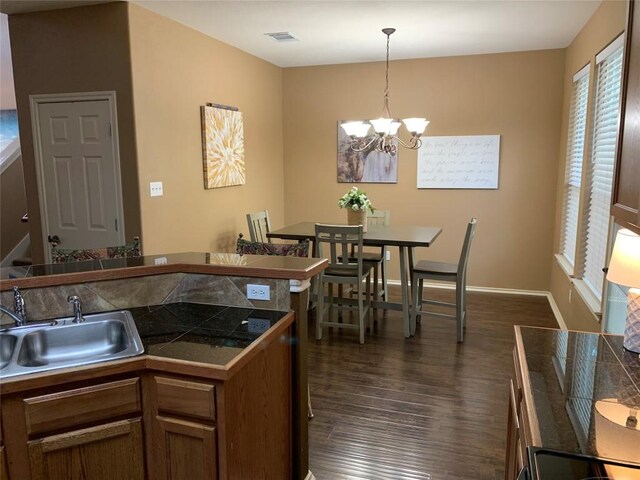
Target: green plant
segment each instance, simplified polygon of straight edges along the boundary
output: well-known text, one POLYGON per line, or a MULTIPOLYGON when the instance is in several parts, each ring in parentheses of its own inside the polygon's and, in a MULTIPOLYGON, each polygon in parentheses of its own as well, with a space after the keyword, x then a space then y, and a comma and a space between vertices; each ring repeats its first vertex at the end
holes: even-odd
POLYGON ((338 205, 342 208, 349 208, 355 210, 369 210, 372 214, 375 210, 365 192, 359 189, 355 185, 351 189, 338 200, 338 205))

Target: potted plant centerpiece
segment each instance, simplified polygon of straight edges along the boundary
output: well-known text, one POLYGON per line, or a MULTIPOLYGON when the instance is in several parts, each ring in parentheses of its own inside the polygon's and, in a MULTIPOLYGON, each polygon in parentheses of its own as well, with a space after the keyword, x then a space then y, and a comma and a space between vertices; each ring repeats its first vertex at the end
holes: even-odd
POLYGON ((366 193, 355 186, 353 186, 348 192, 339 199, 338 203, 341 208, 347 209, 347 223, 350 225, 363 225, 363 232, 367 232, 367 211, 374 212, 374 208, 366 193))

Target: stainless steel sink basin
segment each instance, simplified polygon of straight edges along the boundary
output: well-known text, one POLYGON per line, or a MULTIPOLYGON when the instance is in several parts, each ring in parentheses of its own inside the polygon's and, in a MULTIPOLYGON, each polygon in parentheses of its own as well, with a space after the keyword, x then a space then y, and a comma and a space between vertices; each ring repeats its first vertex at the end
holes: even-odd
POLYGON ((9 363, 14 352, 17 341, 17 337, 13 335, 9 334, 0 334, 0 370, 5 368, 9 363))
POLYGON ((73 367, 134 356, 143 353, 143 347, 130 311, 119 311, 85 316, 85 323, 71 323, 72 317, 59 320, 56 325, 14 328, 0 334, 2 361, 0 369, 1 378, 62 368, 73 367))

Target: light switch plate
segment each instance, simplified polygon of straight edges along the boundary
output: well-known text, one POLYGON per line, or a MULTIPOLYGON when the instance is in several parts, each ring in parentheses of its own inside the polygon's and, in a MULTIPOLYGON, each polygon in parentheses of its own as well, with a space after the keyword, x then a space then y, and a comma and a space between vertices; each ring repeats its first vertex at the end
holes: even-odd
POLYGON ((159 196, 163 196, 163 182, 150 182, 150 196, 153 197, 159 196))

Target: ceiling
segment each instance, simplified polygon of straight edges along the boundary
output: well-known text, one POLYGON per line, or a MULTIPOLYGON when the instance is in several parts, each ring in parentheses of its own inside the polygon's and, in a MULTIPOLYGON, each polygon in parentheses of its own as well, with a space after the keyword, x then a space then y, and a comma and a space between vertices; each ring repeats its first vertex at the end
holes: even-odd
MULTIPOLYGON (((448 0, 325 1, 305 0, 272 1, 154 0, 129 0, 137 4, 279 66, 286 67, 377 61, 385 59, 385 38, 380 29, 394 26, 398 31, 391 36, 390 60, 399 59, 466 55, 560 48, 567 47, 600 4, 601 0, 448 0), (278 42, 263 34, 284 31, 292 33, 299 41, 278 42)), ((48 1, 32 0, 2 0, 0 10, 8 14, 105 2, 62 0, 48 1)))

